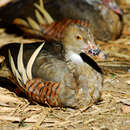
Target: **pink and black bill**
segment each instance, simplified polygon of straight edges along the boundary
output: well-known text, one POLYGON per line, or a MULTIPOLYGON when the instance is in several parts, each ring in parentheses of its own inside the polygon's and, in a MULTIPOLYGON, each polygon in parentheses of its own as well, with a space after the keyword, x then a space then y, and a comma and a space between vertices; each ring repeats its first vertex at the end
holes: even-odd
POLYGON ((100 59, 104 59, 103 60, 107 58, 107 57, 97 46, 95 42, 94 37, 90 30, 88 29, 87 33, 88 31, 88 33, 86 41, 87 46, 88 47, 84 49, 84 53, 87 55, 90 55, 96 57, 100 59))
POLYGON ((107 58, 106 54, 105 54, 99 49, 98 48, 96 49, 88 48, 90 49, 86 49, 85 53, 98 58, 101 59, 105 60, 107 58))
POLYGON ((92 49, 89 49, 88 52, 90 54, 93 56, 98 57, 96 58, 106 59, 106 55, 103 53, 102 53, 100 49, 94 49, 96 50, 92 49))

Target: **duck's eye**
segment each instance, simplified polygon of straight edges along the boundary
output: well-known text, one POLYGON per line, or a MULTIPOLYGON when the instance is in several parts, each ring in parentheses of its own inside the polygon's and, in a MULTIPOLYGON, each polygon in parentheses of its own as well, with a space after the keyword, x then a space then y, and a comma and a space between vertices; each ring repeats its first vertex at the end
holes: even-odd
POLYGON ((79 36, 76 36, 77 41, 78 40, 81 40, 82 38, 82 37, 78 35, 79 36))

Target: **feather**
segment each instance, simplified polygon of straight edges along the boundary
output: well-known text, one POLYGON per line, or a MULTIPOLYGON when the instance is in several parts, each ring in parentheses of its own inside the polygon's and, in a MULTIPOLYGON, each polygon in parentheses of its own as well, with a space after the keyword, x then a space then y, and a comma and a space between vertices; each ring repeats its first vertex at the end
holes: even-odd
POLYGON ((35 3, 34 5, 43 15, 48 23, 49 24, 53 23, 55 21, 53 19, 49 14, 44 8, 43 6, 43 2, 44 1, 40 0, 40 5, 39 5, 35 3))
POLYGON ((32 28, 36 30, 40 30, 40 28, 37 22, 31 18, 29 17, 27 18, 28 22, 32 28))
POLYGON ((47 24, 47 22, 39 12, 40 11, 35 10, 35 14, 38 22, 41 24, 47 24))
POLYGON ((17 62, 18 70, 20 73, 23 79, 23 82, 25 85, 28 80, 27 76, 26 71, 23 64, 23 44, 21 44, 20 47, 19 54, 18 52, 17 62))
POLYGON ((23 85, 21 83, 22 79, 20 75, 15 66, 12 55, 11 54, 10 49, 8 52, 9 56, 9 60, 11 67, 13 73, 17 79, 17 80, 21 87, 23 85))
POLYGON ((31 80, 32 78, 32 74, 31 69, 32 71, 32 66, 37 56, 44 44, 44 43, 40 45, 35 51, 32 55, 28 62, 26 70, 28 78, 31 80))

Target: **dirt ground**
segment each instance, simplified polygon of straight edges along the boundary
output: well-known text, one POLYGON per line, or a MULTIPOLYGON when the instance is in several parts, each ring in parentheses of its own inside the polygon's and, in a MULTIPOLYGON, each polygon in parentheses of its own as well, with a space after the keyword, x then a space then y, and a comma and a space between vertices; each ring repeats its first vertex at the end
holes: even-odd
MULTIPOLYGON (((104 83, 102 99, 99 103, 91 106, 91 107, 79 110, 76 110, 68 108, 54 108, 42 106, 38 104, 31 104, 26 98, 17 96, 15 93, 7 89, 9 87, 10 87, 7 83, 6 88, 1 85, 0 90, 0 130, 130 130, 130 6, 121 6, 124 10, 124 15, 123 17, 124 25, 121 37, 115 41, 110 41, 107 43, 97 41, 104 51, 107 53, 108 57, 107 61, 96 61, 103 70, 104 74, 104 83)), ((36 40, 30 39, 24 39, 21 37, 15 37, 12 33, 12 35, 4 33, 4 29, 0 29, 0 43, 6 44, 10 42, 19 41, 31 42, 36 40)))
POLYGON ((130 98, 129 91, 130 93, 130 78, 129 80, 130 75, 126 75, 114 76, 113 75, 105 77, 104 84, 103 100, 97 104, 90 107, 90 108, 82 110, 65 109, 55 108, 50 108, 38 105, 30 105, 30 104, 25 98, 21 98, 17 96, 12 92, 6 89, 1 87, 0 90, 1 95, 0 102, 1 100, 0 107, 0 130, 18 130, 16 129, 23 130, 45 130, 43 129, 50 130, 65 130, 69 129, 74 130, 72 129, 83 130, 108 130, 106 129, 115 130, 126 130, 130 129, 130 110, 128 98, 130 98))

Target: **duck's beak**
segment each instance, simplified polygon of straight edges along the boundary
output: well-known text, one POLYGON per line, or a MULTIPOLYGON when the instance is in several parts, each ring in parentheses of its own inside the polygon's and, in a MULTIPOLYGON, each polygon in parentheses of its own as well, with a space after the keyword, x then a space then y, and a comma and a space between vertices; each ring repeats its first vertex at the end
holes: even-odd
POLYGON ((102 50, 96 49, 88 49, 88 47, 85 51, 85 54, 88 54, 93 56, 97 58, 105 60, 107 57, 103 52, 100 51, 102 50))
POLYGON ((106 59, 106 55, 99 49, 98 48, 95 42, 93 34, 89 31, 89 28, 88 31, 88 35, 86 41, 87 47, 85 46, 84 50, 83 50, 86 55, 94 56, 95 57, 100 59, 104 59, 102 60, 106 59))
POLYGON ((119 8, 114 8, 113 6, 113 11, 118 14, 122 15, 123 13, 121 9, 119 8))
POLYGON ((109 0, 104 0, 104 5, 109 8, 111 9, 116 13, 122 15, 123 13, 121 9, 117 4, 115 1, 109 0))

